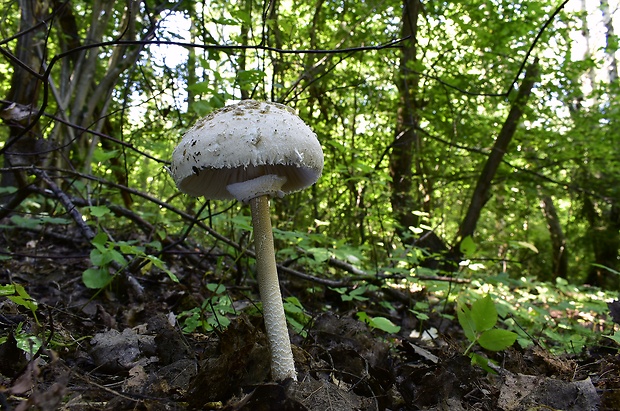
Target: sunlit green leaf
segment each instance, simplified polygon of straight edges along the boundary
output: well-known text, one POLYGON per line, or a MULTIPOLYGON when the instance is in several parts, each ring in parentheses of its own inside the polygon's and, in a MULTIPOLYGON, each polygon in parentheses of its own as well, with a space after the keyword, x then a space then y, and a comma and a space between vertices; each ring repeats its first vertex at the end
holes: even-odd
POLYGON ((15 286, 16 285, 11 284, 7 284, 5 285, 0 285, 0 296, 2 296, 11 295, 16 293, 15 286))
POLYGON ((94 216, 99 218, 104 216, 105 215, 110 213, 110 209, 106 206, 91 206, 90 208, 89 206, 90 213, 94 216))
POLYGON ((374 317, 371 325, 384 331, 388 333, 397 333, 400 331, 401 327, 396 325, 390 320, 384 317, 378 316, 380 317, 374 317))
POLYGON ((471 307, 471 316, 475 326, 475 330, 478 332, 489 330, 496 325, 498 318, 497 310, 493 301, 489 295, 486 296, 475 301, 471 307))
POLYGON ((466 257, 471 257, 475 254, 476 248, 476 243, 475 245, 473 238, 470 236, 464 237, 460 244, 460 250, 462 254, 466 257))
POLYGON ((314 248, 309 248, 307 251, 312 254, 312 255, 317 262, 323 262, 328 260, 331 256, 331 255, 330 251, 324 248, 320 248, 312 247, 314 248))
POLYGON ((471 310, 467 307, 465 305, 457 307, 457 317, 467 339, 473 343, 476 339, 476 326, 474 321, 472 317, 471 310))
POLYGON ((620 276, 620 271, 615 270, 611 268, 600 264, 594 263, 590 264, 595 267, 604 269, 613 274, 618 275, 620 276))
POLYGON ((516 333, 507 330, 501 329, 491 329, 482 333, 479 338, 478 342, 480 346, 488 350, 495 351, 500 351, 512 346, 518 337, 516 333))
POLYGON ((537 247, 530 243, 522 241, 516 241, 515 244, 516 244, 523 248, 526 248, 534 252, 535 253, 539 253, 537 247))

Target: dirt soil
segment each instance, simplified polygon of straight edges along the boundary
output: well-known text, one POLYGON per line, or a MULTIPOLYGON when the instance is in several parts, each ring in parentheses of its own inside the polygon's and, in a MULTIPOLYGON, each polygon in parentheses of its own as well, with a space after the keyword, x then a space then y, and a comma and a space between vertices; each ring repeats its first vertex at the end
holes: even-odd
POLYGON ((201 255, 201 269, 182 254, 163 256, 181 283, 173 283, 165 273, 147 269, 133 276, 137 283, 121 278, 101 293, 84 287, 80 275, 89 265, 90 245, 69 231, 0 230, 0 249, 11 251, 12 259, 0 261, 0 284, 20 283, 38 303, 37 322, 32 312, 0 296, 0 336, 7 339, 0 347, 0 409, 23 410, 174 410, 178 409, 229 410, 496 410, 512 411, 539 410, 620 410, 620 355, 592 346, 581 356, 555 357, 538 347, 526 350, 514 348, 498 354, 484 353, 498 362, 497 374, 490 374, 473 365, 462 354, 466 341, 458 325, 437 317, 426 321, 425 327, 439 330, 434 338, 414 338, 410 332, 420 325, 399 300, 415 301, 423 295, 397 295, 381 291, 366 295, 372 300, 389 299, 398 310, 373 314, 386 316, 402 327, 398 336, 371 329, 354 316, 362 306, 342 302, 340 295, 320 285, 282 276, 283 292, 297 296, 312 318, 305 337, 291 333, 299 381, 270 382, 268 348, 261 318, 256 312, 257 290, 246 265, 229 266, 225 278, 218 275, 222 268, 210 254, 201 255), (176 315, 199 305, 212 295, 204 284, 222 282, 235 303, 236 315, 230 315, 231 325, 206 333, 182 333, 176 315), (32 354, 18 348, 15 336, 27 334, 39 336, 44 345, 32 354))

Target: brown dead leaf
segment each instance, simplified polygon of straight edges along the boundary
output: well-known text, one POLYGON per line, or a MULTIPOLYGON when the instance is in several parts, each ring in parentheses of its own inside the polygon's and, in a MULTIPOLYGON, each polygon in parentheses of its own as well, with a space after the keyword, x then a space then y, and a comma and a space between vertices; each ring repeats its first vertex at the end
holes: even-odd
POLYGON ((11 394, 16 395, 20 395, 25 393, 33 389, 36 380, 40 373, 39 367, 37 366, 36 360, 28 363, 25 371, 18 377, 13 385, 8 390, 11 394))
POLYGON ((144 369, 143 365, 136 365, 128 371, 129 377, 123 384, 125 391, 132 391, 132 389, 137 388, 143 387, 147 384, 148 376, 144 369))

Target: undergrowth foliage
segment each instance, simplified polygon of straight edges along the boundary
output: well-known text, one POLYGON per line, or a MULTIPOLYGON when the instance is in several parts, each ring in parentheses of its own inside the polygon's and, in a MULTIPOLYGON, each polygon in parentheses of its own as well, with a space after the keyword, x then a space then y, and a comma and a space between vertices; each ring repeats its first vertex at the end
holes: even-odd
MULTIPOLYGON (((396 350, 408 341, 453 341, 464 360, 493 373, 501 353, 538 347, 554 355, 586 355, 595 347, 616 353, 620 347, 619 319, 608 314, 620 288, 618 121, 618 77, 612 73, 618 45, 612 35, 581 58, 573 53, 573 35, 588 35, 588 15, 603 15, 605 10, 570 10, 554 1, 518 2, 300 2, 291 10, 281 2, 214 2, 205 10, 200 3, 73 1, 27 9, 28 2, 8 2, 1 18, 3 54, 0 63, 0 154, 4 160, 0 172, 0 308, 18 319, 0 335, 0 346, 12 342, 28 356, 48 342, 54 348, 77 345, 90 335, 50 335, 50 324, 26 275, 39 275, 39 266, 67 257, 89 295, 85 305, 100 298, 143 301, 151 288, 183 290, 164 305, 186 336, 217 336, 246 315, 258 318, 261 312, 254 280, 254 246, 249 210, 236 202, 207 201, 179 194, 165 167, 179 138, 198 118, 245 97, 287 103, 315 130, 326 155, 323 176, 311 190, 272 201, 278 269, 285 295, 284 306, 290 330, 303 341, 322 312, 338 312, 396 350), (473 235, 460 233, 462 222, 479 182, 488 180, 473 235), (524 88, 525 67, 534 67, 528 104, 514 100, 524 88), (506 128, 514 132, 504 151, 494 145, 506 128), (502 152, 493 176, 483 174, 493 154, 502 152), (420 14, 403 21, 404 5, 420 5, 420 14), (50 244, 68 246, 71 256, 58 252, 50 244), (417 31, 404 35, 405 24, 415 22, 417 31), (518 121, 510 123, 514 110, 522 110, 518 121), (401 191, 394 184, 409 179, 401 191)), ((108 328, 118 320, 102 314, 108 328)))
POLYGON ((511 346, 517 340, 517 334, 507 330, 496 328, 498 320, 498 314, 494 302, 488 295, 475 301, 471 304, 471 308, 464 304, 457 305, 457 317, 460 324, 466 337, 470 342, 469 346, 464 350, 464 355, 468 355, 472 358, 472 363, 480 365, 487 370, 490 370, 487 359, 479 354, 470 351, 474 345, 478 344, 483 348, 490 351, 501 351, 511 346))
MULTIPOLYGON (((308 287, 305 294, 312 295, 327 289, 353 310, 357 319, 393 340, 411 335, 428 335, 439 338, 431 319, 438 317, 450 321, 457 320, 468 342, 462 352, 475 364, 489 371, 494 371, 485 352, 503 351, 516 342, 522 349, 536 344, 555 354, 579 354, 589 347, 599 344, 613 348, 618 341, 618 328, 608 317, 608 302, 613 300, 614 294, 594 287, 577 286, 560 277, 551 283, 528 277, 515 278, 506 272, 495 274, 482 263, 474 263, 478 247, 469 239, 461 243, 462 250, 468 258, 457 272, 448 277, 445 272, 424 267, 425 258, 432 259, 436 257, 411 249, 394 250, 395 255, 415 255, 414 259, 399 259, 395 267, 389 259, 386 266, 378 268, 383 277, 379 285, 375 276, 366 271, 371 263, 364 247, 355 247, 312 233, 275 229, 279 261, 293 261, 306 272, 311 280, 319 273, 338 276, 339 267, 344 267, 359 278, 352 281, 345 279, 338 285, 308 287), (414 302, 407 310, 419 321, 417 330, 406 330, 390 315, 400 310, 389 300, 377 301, 376 297, 390 288, 424 292, 425 298, 414 302)), ((180 281, 168 262, 161 258, 164 243, 170 243, 165 230, 158 229, 151 241, 114 239, 102 229, 91 241, 93 247, 89 256, 90 267, 83 271, 82 280, 86 286, 95 290, 106 290, 118 275, 134 265, 132 276, 159 273, 173 282, 180 281)), ((228 221, 221 215, 215 219, 232 223, 234 236, 243 242, 223 244, 228 251, 217 259, 212 274, 222 276, 219 282, 206 282, 204 287, 206 298, 196 306, 177 313, 177 318, 185 333, 223 331, 239 313, 224 281, 235 276, 235 271, 248 262, 243 253, 251 249, 251 227, 248 216, 240 214, 228 221)), ((304 337, 316 312, 306 308, 308 302, 302 298, 290 296, 285 299, 285 310, 291 330, 304 337)), ((4 227, 8 229, 68 226, 70 220, 55 217, 41 218, 13 217, 4 227)), ((29 310, 36 319, 37 303, 19 283, 3 285, 2 294, 16 304, 29 310)), ((96 217, 89 222, 96 228, 110 212, 108 207, 85 206, 84 213, 96 217)), ((16 334, 25 342, 19 346, 31 350, 33 339, 40 341, 39 335, 25 333, 20 327, 16 334)), ((260 314, 260 303, 255 303, 253 313, 260 314)), ((313 310, 322 305, 312 302, 313 310)), ((329 310, 331 305, 324 305, 321 310, 329 310)), ((34 198, 29 205, 37 207, 34 198)))

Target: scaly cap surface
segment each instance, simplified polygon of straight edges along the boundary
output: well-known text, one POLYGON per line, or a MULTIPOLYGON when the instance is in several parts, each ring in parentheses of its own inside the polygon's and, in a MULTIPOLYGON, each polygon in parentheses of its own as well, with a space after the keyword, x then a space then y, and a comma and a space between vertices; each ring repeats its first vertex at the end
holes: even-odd
POLYGON ((185 193, 195 196, 203 196, 209 199, 233 199, 232 194, 227 190, 227 186, 267 175, 276 175, 287 179, 280 189, 283 194, 301 190, 315 183, 321 175, 324 161, 321 146, 315 134, 291 108, 277 103, 260 102, 252 100, 244 100, 236 104, 224 107, 199 120, 183 137, 172 157, 171 173, 178 188, 185 193))

